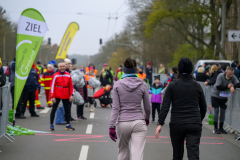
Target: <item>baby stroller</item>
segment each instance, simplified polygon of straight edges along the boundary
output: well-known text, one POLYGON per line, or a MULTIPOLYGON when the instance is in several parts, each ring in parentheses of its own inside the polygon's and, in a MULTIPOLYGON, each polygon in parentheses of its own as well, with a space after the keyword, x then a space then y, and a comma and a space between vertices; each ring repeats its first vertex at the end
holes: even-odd
POLYGON ((110 105, 112 108, 112 99, 110 93, 112 88, 113 87, 109 85, 107 86, 102 88, 97 91, 93 96, 94 99, 99 99, 100 103, 100 105, 103 107, 107 107, 105 106, 110 105))
POLYGON ((111 109, 112 107, 112 98, 110 94, 110 92, 111 90, 107 92, 99 98, 100 104, 102 107, 107 107, 105 106, 110 105, 111 109))

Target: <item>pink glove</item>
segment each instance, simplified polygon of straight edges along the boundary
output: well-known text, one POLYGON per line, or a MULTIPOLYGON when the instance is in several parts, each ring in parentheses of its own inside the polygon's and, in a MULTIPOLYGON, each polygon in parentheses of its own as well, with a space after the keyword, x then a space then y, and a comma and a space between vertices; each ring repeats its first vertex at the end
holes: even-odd
POLYGON ((145 119, 146 124, 148 127, 149 123, 149 119, 145 119))
POLYGON ((116 142, 117 137, 116 133, 115 128, 109 128, 109 135, 111 139, 115 142, 116 142))

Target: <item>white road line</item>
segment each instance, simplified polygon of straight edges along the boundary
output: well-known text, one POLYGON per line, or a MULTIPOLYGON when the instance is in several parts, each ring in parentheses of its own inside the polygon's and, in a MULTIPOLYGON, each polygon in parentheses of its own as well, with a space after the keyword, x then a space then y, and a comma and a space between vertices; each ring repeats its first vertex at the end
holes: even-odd
POLYGON ((95 113, 90 113, 89 119, 94 119, 95 113))
POLYGON ((48 113, 48 111, 52 108, 44 107, 46 108, 39 113, 48 113))
POLYGON ((86 132, 86 134, 91 134, 92 132, 93 125, 92 124, 88 124, 86 132))
POLYGON ((83 145, 81 149, 80 154, 79 160, 87 160, 87 158, 89 147, 88 145, 83 145))

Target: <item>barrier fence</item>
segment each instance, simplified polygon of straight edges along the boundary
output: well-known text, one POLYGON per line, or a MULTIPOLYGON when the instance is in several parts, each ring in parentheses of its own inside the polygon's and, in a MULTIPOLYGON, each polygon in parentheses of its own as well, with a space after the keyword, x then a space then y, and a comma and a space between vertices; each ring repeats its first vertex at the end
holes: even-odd
MULTIPOLYGON (((240 89, 236 89, 236 90, 235 94, 232 94, 228 99, 226 112, 225 119, 226 131, 230 131, 232 129, 236 130, 234 131, 240 133, 240 89)), ((207 115, 212 114, 214 109, 211 104, 211 93, 213 86, 205 86, 203 82, 199 82, 203 90, 208 108, 207 109, 207 115)), ((240 135, 239 138, 238 136, 236 140, 238 140, 240 139, 240 135)))
POLYGON ((9 110, 10 94, 10 83, 7 83, 5 86, 1 87, 0 88, 0 138, 3 137, 7 138, 8 140, 12 142, 12 138, 14 141, 14 138, 10 136, 6 133, 7 129, 8 122, 9 110))

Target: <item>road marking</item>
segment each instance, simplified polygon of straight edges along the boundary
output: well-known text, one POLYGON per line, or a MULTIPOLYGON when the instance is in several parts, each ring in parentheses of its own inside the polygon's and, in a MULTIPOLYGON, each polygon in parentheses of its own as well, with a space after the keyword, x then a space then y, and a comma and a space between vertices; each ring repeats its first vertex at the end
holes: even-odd
POLYGON ((48 111, 52 108, 44 107, 46 108, 39 113, 48 113, 48 111))
POLYGON ((83 145, 81 149, 80 154, 79 160, 87 160, 87 158, 89 147, 88 145, 83 145))
POLYGON ((86 132, 86 134, 91 134, 92 132, 93 125, 92 124, 88 124, 86 132))
POLYGON ((90 113, 90 117, 88 118, 93 119, 94 119, 95 113, 90 113))

